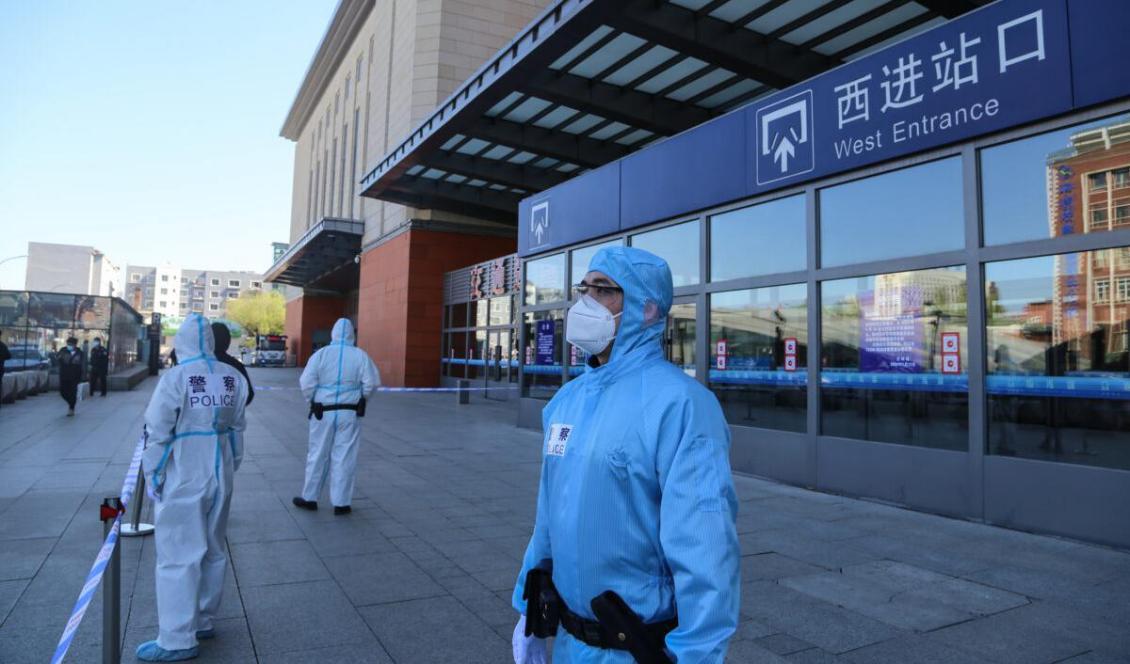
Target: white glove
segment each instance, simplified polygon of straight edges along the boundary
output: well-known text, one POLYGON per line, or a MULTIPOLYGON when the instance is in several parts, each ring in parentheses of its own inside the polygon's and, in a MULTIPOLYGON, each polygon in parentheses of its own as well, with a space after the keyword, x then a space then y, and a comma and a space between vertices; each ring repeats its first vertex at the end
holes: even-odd
POLYGON ((545 639, 532 636, 525 636, 526 616, 522 614, 515 628, 512 639, 512 650, 515 664, 547 664, 548 660, 546 643, 545 639))

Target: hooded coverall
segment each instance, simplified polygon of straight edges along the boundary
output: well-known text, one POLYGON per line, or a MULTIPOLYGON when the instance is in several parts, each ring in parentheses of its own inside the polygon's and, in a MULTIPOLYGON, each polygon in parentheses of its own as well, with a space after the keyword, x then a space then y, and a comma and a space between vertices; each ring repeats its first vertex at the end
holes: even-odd
MULTIPOLYGON (((591 599, 608 589, 616 592, 646 624, 678 617, 678 627, 666 635, 665 647, 681 663, 721 663, 739 618, 739 552, 735 523, 737 503, 728 459, 730 436, 721 408, 712 393, 663 357, 660 341, 672 300, 672 277, 665 261, 637 248, 603 248, 593 258, 588 270, 604 272, 623 289, 623 312, 609 362, 567 383, 543 410, 543 458, 535 525, 512 599, 514 608, 525 614, 524 587, 529 569, 550 566, 555 586, 569 610, 592 621, 591 599)), ((629 652, 588 646, 560 629, 554 642, 554 664, 634 662, 629 652)))
POLYGON ((145 421, 149 439, 142 459, 148 485, 155 496, 156 590, 159 626, 158 645, 165 650, 183 650, 197 646, 196 632, 213 628, 212 622, 220 604, 228 560, 224 546, 234 473, 243 457, 244 410, 248 386, 237 370, 215 360, 212 329, 203 317, 195 313, 185 319, 173 340, 180 359, 179 365, 164 372, 146 410, 145 421))
MULTIPOLYGON (((331 332, 331 343, 312 354, 300 378, 300 387, 305 398, 325 405, 340 404, 356 404, 380 385, 379 372, 367 354, 355 346, 353 326, 347 318, 337 320, 331 332)), ((309 445, 302 499, 316 502, 329 474, 331 478, 329 490, 332 505, 340 507, 351 506, 360 426, 355 410, 334 410, 326 412, 321 420, 309 417, 309 445)))

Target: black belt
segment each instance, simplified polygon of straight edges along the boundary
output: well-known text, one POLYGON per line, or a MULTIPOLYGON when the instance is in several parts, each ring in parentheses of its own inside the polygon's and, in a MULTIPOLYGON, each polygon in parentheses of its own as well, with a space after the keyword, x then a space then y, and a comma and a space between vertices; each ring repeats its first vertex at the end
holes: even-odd
POLYGON ((338 404, 325 404, 321 405, 321 410, 325 411, 344 410, 352 410, 356 411, 360 408, 358 404, 352 404, 340 403, 338 404))
MULTIPOLYGON (((607 630, 597 621, 587 619, 572 612, 562 601, 560 607, 560 624, 568 633, 578 640, 590 646, 605 649, 628 650, 626 643, 627 635, 623 633, 614 634, 607 630)), ((665 637, 668 633, 676 628, 678 624, 677 617, 668 620, 644 625, 647 633, 654 641, 662 652, 665 637)))

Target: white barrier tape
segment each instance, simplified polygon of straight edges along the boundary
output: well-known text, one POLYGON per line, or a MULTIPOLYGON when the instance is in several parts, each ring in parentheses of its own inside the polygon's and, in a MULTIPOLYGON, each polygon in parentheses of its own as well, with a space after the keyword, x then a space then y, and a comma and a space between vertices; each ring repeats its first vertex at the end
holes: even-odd
MULTIPOLYGON (((469 387, 465 388, 451 387, 429 388, 382 387, 374 388, 374 392, 444 392, 479 391, 518 390, 519 386, 500 386, 498 387, 469 387)), ((257 385, 253 387, 257 391, 282 391, 299 390, 302 388, 292 387, 264 386, 257 385)))
POLYGON ((118 542, 121 516, 132 497, 136 485, 145 439, 144 434, 138 442, 130 467, 126 475, 120 495, 122 510, 115 519, 109 532, 93 564, 59 641, 51 663, 56 664, 62 662, 84 617, 95 592, 102 579, 114 549, 118 542))

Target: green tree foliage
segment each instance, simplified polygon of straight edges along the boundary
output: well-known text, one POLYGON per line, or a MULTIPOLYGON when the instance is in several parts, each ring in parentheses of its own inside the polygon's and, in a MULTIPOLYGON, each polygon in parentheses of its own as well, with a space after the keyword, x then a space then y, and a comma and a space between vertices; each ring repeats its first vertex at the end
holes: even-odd
POLYGON ((263 291, 226 302, 226 317, 242 326, 251 336, 263 334, 282 334, 284 329, 285 309, 285 301, 281 293, 274 291, 263 291))

